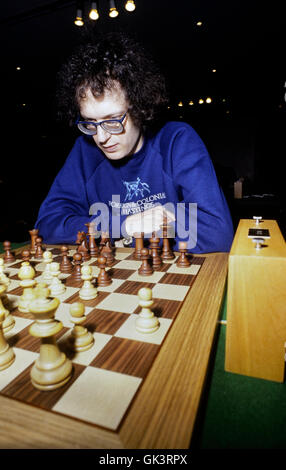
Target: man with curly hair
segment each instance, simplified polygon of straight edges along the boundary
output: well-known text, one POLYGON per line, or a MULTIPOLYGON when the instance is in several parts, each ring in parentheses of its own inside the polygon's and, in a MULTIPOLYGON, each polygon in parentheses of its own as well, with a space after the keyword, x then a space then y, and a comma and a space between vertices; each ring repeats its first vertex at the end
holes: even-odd
POLYGON ((86 223, 93 222, 98 232, 108 232, 112 239, 122 239, 144 232, 146 237, 161 229, 164 214, 170 224, 174 244, 173 248, 177 250, 179 241, 186 241, 188 250, 194 253, 229 251, 233 235, 231 217, 223 194, 218 184, 212 163, 204 144, 191 126, 181 122, 168 122, 158 128, 160 112, 167 104, 165 81, 150 57, 136 42, 120 33, 109 33, 98 43, 81 46, 60 71, 59 101, 60 113, 72 125, 77 125, 82 134, 77 140, 40 209, 36 226, 47 243, 74 243, 78 231, 87 230, 86 223))

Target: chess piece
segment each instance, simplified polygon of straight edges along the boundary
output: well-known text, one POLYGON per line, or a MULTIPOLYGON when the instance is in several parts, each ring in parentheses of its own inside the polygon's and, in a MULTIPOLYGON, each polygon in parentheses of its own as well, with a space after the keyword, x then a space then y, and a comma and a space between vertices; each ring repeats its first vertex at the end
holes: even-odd
POLYGON ((4 284, 0 284, 0 314, 4 314, 4 319, 2 325, 3 333, 5 334, 13 328, 15 324, 15 320, 11 313, 10 312, 6 307, 8 303, 7 301, 4 302, 5 299, 5 295, 7 288, 4 284), (5 308, 3 304, 4 303, 5 303, 5 308))
POLYGON ((159 246, 160 240, 154 233, 152 237, 150 240, 150 245, 149 247, 151 251, 153 269, 159 269, 162 265, 162 260, 159 254, 160 248, 159 246))
POLYGON ((86 224, 85 224, 88 228, 89 246, 89 250, 91 257, 97 257, 99 254, 99 249, 95 241, 95 240, 97 233, 95 230, 94 225, 95 224, 91 222, 86 224))
POLYGON ((5 241, 4 240, 3 245, 5 252, 4 256, 4 260, 6 263, 10 263, 15 261, 15 257, 11 251, 11 242, 9 241, 5 241))
POLYGON ((115 258, 114 257, 113 251, 111 245, 111 240, 108 238, 105 243, 105 244, 102 248, 100 254, 101 258, 103 255, 106 259, 106 266, 109 267, 113 264, 115 258))
POLYGON ((170 260, 174 259, 175 256, 170 247, 170 242, 168 236, 168 232, 169 226, 167 222, 167 217, 164 213, 163 219, 163 223, 161 227, 162 231, 162 252, 161 256, 162 260, 170 260))
POLYGON ((112 281, 109 275, 106 271, 106 259, 104 256, 100 256, 98 259, 97 264, 100 270, 99 275, 98 273, 97 283, 98 287, 105 287, 111 284, 113 282, 112 281))
POLYGON ((75 253, 73 256, 74 265, 72 273, 70 277, 74 280, 77 281, 81 281, 81 271, 82 255, 79 253, 75 253))
POLYGON ((36 273, 34 269, 29 262, 22 262, 21 267, 18 272, 18 276, 20 280, 20 285, 23 289, 23 293, 19 299, 18 305, 18 309, 20 312, 29 313, 29 307, 30 303, 34 298, 34 293, 33 289, 36 284, 36 282, 34 279, 36 273))
POLYGON ((3 370, 7 368, 14 362, 15 358, 15 354, 12 348, 10 347, 5 338, 3 330, 3 323, 5 316, 4 312, 0 312, 0 371, 3 370))
POLYGON ((36 245, 35 254, 35 258, 41 259, 43 257, 42 240, 43 240, 42 237, 37 237, 35 241, 36 245))
POLYGON ((87 328, 81 325, 86 319, 85 312, 85 307, 83 303, 79 302, 74 302, 76 303, 71 304, 70 308, 71 322, 75 325, 68 340, 71 349, 76 352, 80 352, 85 351, 89 349, 93 346, 94 342, 94 338, 91 332, 88 331, 87 328))
POLYGON ((154 314, 150 308, 153 304, 152 295, 152 290, 148 288, 141 288, 138 293, 139 300, 139 304, 142 308, 141 312, 137 316, 135 324, 137 331, 144 334, 146 333, 148 334, 153 333, 158 330, 160 324, 158 318, 154 316, 154 314))
POLYGON ((99 251, 101 255, 102 250, 109 238, 109 233, 107 232, 102 232, 101 235, 101 239, 99 243, 99 251))
POLYGON ((27 261, 29 262, 31 257, 31 253, 30 250, 23 250, 21 254, 22 258, 23 261, 27 261))
POLYGON ((138 274, 142 276, 148 276, 153 274, 153 269, 149 262, 150 260, 149 252, 148 248, 143 248, 141 251, 141 256, 142 264, 138 270, 138 274))
POLYGON ((72 363, 59 348, 55 339, 55 335, 63 329, 62 323, 54 318, 57 309, 60 303, 59 299, 55 298, 49 298, 50 290, 42 286, 38 292, 38 296, 30 303, 30 312, 33 314, 36 321, 30 326, 29 333, 33 336, 41 339, 40 353, 33 366, 31 372, 31 380, 34 387, 40 390, 48 391, 56 389, 66 384, 70 379, 72 375, 72 363))
POLYGON ((144 232, 140 233, 134 233, 135 240, 135 244, 134 259, 141 260, 141 251, 144 247, 144 232))
POLYGON ((43 260, 46 265, 43 273, 41 277, 42 280, 49 284, 52 281, 53 277, 50 271, 50 264, 52 263, 53 257, 52 252, 48 250, 46 250, 43 254, 43 260))
POLYGON ((50 282, 50 287, 51 295, 55 297, 64 293, 66 289, 65 285, 63 284, 59 278, 59 276, 61 273, 59 267, 60 266, 58 262, 53 262, 51 263, 50 264, 50 272, 53 278, 51 284, 50 282))
POLYGON ((179 242, 179 249, 180 255, 177 261, 177 266, 185 268, 190 266, 191 264, 191 263, 186 254, 187 252, 187 243, 185 242, 179 242))
POLYGON ((33 229, 29 231, 29 233, 31 238, 31 242, 30 251, 33 255, 34 254, 36 250, 36 239, 38 236, 39 230, 37 229, 33 229))
POLYGON ((3 258, 0 258, 0 283, 4 284, 8 287, 11 281, 10 281, 9 277, 5 274, 4 269, 4 262, 3 258))
POLYGON ((73 266, 68 256, 68 247, 64 245, 65 246, 61 246, 61 251, 62 259, 60 265, 60 271, 63 273, 71 273, 73 269, 73 266))
POLYGON ((91 257, 90 256, 87 243, 86 234, 84 231, 79 231, 77 235, 76 245, 77 243, 78 245, 77 252, 81 254, 83 262, 90 260, 91 257))
POLYGON ((92 283, 92 267, 90 266, 82 266, 81 271, 81 278, 84 282, 82 287, 79 291, 79 295, 80 299, 86 300, 90 300, 96 298, 97 296, 97 290, 92 283))

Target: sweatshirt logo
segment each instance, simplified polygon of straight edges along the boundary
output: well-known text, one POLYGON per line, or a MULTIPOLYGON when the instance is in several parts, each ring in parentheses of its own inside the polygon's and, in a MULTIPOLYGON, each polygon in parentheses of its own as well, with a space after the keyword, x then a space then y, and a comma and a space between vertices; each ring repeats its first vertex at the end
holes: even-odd
POLYGON ((139 195, 144 198, 144 190, 148 193, 150 193, 149 185, 147 183, 141 182, 140 178, 138 176, 136 181, 126 182, 128 181, 123 181, 124 186, 125 185, 127 192, 126 191, 125 201, 130 201, 135 195, 136 197, 139 195))

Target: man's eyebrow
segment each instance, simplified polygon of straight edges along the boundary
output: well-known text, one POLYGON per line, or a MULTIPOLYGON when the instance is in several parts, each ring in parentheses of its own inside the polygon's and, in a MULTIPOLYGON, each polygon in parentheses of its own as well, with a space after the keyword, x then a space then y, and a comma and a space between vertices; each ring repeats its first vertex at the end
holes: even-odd
MULTIPOLYGON (((110 119, 122 116, 124 114, 124 110, 123 112, 117 112, 106 115, 101 118, 99 122, 103 120, 110 119)), ((94 118, 83 116, 81 113, 82 118, 87 121, 96 121, 96 119, 94 118)))

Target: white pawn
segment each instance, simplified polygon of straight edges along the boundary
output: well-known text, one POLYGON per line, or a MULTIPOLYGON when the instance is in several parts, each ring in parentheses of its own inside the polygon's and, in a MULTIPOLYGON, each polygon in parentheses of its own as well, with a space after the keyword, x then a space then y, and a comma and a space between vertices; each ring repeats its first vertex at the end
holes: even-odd
POLYGON ((53 256, 51 251, 47 250, 43 252, 43 261, 46 265, 43 273, 42 274, 41 279, 47 283, 48 284, 52 281, 53 277, 50 271, 50 265, 52 262, 53 256))
POLYGON ((79 295, 80 299, 86 300, 90 300, 96 298, 97 296, 97 288, 91 283, 93 275, 92 272, 92 268, 93 267, 84 265, 81 269, 81 278, 84 282, 82 287, 79 291, 79 295))
POLYGON ((9 345, 6 340, 4 336, 3 329, 3 324, 5 317, 5 315, 2 311, 0 314, 0 371, 5 369, 7 368, 14 362, 15 358, 15 354, 13 350, 9 345))
POLYGON ((94 342, 94 338, 91 332, 88 331, 87 328, 81 325, 85 320, 86 316, 84 315, 85 311, 85 307, 83 303, 79 302, 74 302, 70 307, 71 322, 75 325, 68 340, 70 344, 71 349, 76 352, 80 352, 85 351, 89 349, 93 346, 94 342))
POLYGON ((33 366, 30 373, 33 386, 40 390, 48 391, 56 389, 66 384, 71 378, 73 368, 71 362, 59 348, 56 339, 55 335, 61 331, 63 327, 62 322, 55 319, 55 313, 60 304, 59 299, 50 297, 50 290, 42 284, 37 288, 37 293, 36 297, 30 304, 30 311, 33 315, 36 321, 29 327, 29 333, 33 336, 41 339, 40 353, 33 366))
POLYGON ((10 281, 9 277, 5 274, 4 269, 4 259, 2 258, 0 258, 0 283, 4 284, 8 287, 11 281, 10 281))
POLYGON ((23 293, 19 299, 18 306, 18 310, 25 313, 29 313, 29 306, 30 302, 34 299, 34 295, 33 288, 36 284, 34 278, 36 274, 34 269, 29 262, 21 262, 21 268, 19 269, 18 276, 20 280, 20 285, 23 289, 23 293))
POLYGON ((158 319, 154 315, 150 308, 153 304, 152 295, 152 290, 148 288, 141 288, 138 293, 139 300, 139 304, 142 308, 141 312, 139 313, 137 318, 135 324, 137 331, 144 334, 147 333, 153 333, 158 329, 160 324, 158 319))
POLYGON ((66 288, 59 278, 60 273, 61 275, 60 268, 60 264, 56 262, 52 262, 49 266, 50 268, 50 272, 52 276, 52 281, 50 285, 51 296, 55 296, 63 294, 65 292, 66 288))
POLYGON ((2 325, 3 333, 5 333, 5 334, 13 328, 15 324, 15 320, 14 318, 8 309, 7 310, 3 304, 3 299, 5 299, 5 293, 8 287, 1 283, 0 288, 0 315, 4 314, 4 317, 2 325))

